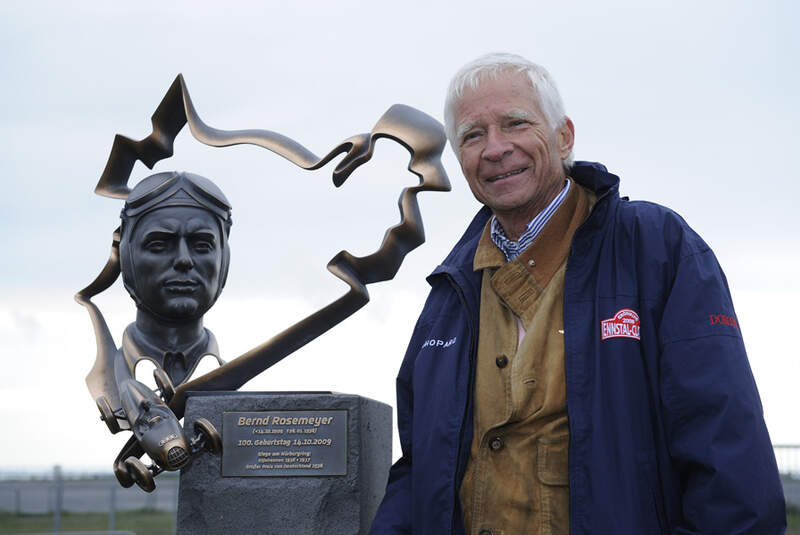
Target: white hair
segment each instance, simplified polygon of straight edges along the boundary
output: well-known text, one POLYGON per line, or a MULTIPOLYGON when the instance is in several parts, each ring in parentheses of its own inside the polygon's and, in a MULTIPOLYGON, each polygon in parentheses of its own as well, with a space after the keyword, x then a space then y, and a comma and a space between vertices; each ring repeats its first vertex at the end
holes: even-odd
MULTIPOLYGON (((467 88, 474 90, 484 81, 488 79, 496 80, 501 74, 511 73, 526 76, 533 88, 534 98, 538 98, 538 104, 550 127, 555 130, 563 126, 566 118, 563 102, 553 79, 545 68, 518 55, 505 53, 492 53, 480 57, 466 64, 455 74, 450 83, 445 102, 444 114, 446 134, 453 150, 458 155, 458 142, 456 137, 455 108, 467 88)), ((563 163, 566 172, 571 168, 574 154, 570 153, 563 163)))

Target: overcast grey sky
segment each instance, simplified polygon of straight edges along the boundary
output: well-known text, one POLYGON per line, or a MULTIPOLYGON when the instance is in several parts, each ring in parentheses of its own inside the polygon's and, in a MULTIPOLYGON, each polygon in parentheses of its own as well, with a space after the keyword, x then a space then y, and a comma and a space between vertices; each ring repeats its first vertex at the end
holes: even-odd
MULTIPOLYGON (((488 51, 512 51, 545 65, 556 78, 576 129, 576 158, 601 161, 622 178, 621 194, 665 204, 679 212, 711 244, 727 274, 774 443, 800 442, 796 303, 800 302, 797 168, 800 43, 793 27, 800 13, 794 1, 614 2, 461 1, 449 7, 431 1, 351 2, 147 2, 9 2, 0 4, 0 110, 0 178, 4 194, 0 198, 0 353, 5 370, 0 376, 0 426, 21 439, 0 441, 0 467, 64 465, 108 469, 126 436, 111 436, 100 422, 83 380, 95 358, 89 316, 71 297, 93 278, 105 262, 122 203, 92 194, 117 132, 139 140, 150 133, 150 116, 176 75, 182 71, 200 116, 211 125, 223 129, 261 128, 282 132, 320 155, 353 134, 368 132, 387 107, 400 101, 440 118, 447 81, 462 63, 488 51)), ((325 271, 325 263, 342 248, 360 256, 376 249, 386 228, 399 220, 396 201, 401 188, 416 181, 406 170, 407 152, 388 141, 379 142, 375 157, 337 191, 329 181, 333 164, 318 172, 306 172, 255 146, 215 149, 201 145, 184 130, 177 140, 174 157, 159 163, 154 170, 186 169, 214 179, 233 203, 232 264, 227 288, 205 323, 218 337, 224 358, 231 359, 345 292, 344 285, 325 271)), ((477 208, 449 148, 444 160, 454 191, 420 195, 428 243, 410 254, 394 281, 371 286, 372 301, 353 317, 246 386, 250 390, 331 390, 360 394, 394 405, 394 379, 427 288, 424 278, 446 254, 477 208)), ((132 303, 119 283, 98 299, 117 338, 135 313, 132 303)), ((131 176, 137 181, 151 172, 139 163, 131 176)))

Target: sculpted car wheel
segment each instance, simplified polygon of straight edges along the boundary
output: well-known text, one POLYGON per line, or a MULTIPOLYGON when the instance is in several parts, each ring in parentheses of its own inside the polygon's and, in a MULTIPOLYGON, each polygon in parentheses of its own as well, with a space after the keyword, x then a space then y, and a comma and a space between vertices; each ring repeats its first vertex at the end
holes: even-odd
POLYGON ((204 448, 215 454, 220 452, 222 448, 221 436, 211 422, 204 418, 198 418, 194 424, 194 431, 200 435, 204 440, 205 443, 204 448))
POLYGON ((96 404, 101 414, 101 418, 106 424, 111 433, 114 434, 120 431, 120 426, 106 397, 104 396, 99 396, 96 400, 96 404))
POLYGON ((154 478, 150 471, 138 458, 131 456, 126 459, 124 463, 129 473, 138 486, 143 490, 147 492, 152 492, 155 488, 154 478))
POLYGON ((167 373, 162 369, 157 368, 153 370, 154 378, 158 388, 161 392, 161 396, 165 403, 169 403, 173 396, 175 391, 173 383, 167 373))
POLYGON ((115 463, 113 469, 115 475, 119 482, 122 487, 127 488, 131 487, 134 483, 134 480, 124 462, 120 460, 115 463))

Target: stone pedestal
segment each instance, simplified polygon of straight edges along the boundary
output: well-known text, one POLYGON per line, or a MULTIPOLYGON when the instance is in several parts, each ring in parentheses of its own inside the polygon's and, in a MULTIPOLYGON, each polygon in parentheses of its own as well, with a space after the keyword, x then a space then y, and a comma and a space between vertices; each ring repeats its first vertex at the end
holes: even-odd
POLYGON ((189 437, 196 419, 207 418, 223 436, 223 452, 219 456, 204 452, 197 455, 180 476, 177 535, 222 534, 366 534, 384 493, 391 461, 392 411, 388 405, 355 395, 311 392, 198 392, 189 395, 184 422, 189 437))

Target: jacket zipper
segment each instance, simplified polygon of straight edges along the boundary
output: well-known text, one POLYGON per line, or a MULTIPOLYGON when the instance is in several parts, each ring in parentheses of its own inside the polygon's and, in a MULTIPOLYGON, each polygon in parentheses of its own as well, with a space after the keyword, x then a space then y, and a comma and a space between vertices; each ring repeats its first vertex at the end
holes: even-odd
POLYGON ((466 423, 472 398, 474 378, 475 344, 475 329, 473 323, 473 318, 462 289, 451 274, 447 273, 445 275, 448 281, 451 285, 459 298, 468 318, 468 327, 470 335, 469 373, 468 386, 466 396, 466 401, 459 432, 457 455, 457 468, 453 484, 453 494, 454 498, 453 511, 451 519, 451 534, 456 532, 456 512, 458 509, 458 486, 464 471, 465 465, 462 461, 462 448, 464 440, 464 430, 466 423))
MULTIPOLYGON (((587 218, 579 225, 574 234, 571 242, 567 262, 564 283, 563 321, 565 331, 570 332, 567 322, 567 298, 569 294, 567 285, 570 278, 570 259, 573 258, 576 252, 574 246, 575 240, 578 235, 583 234, 588 222, 593 216, 598 205, 602 202, 607 202, 606 199, 611 193, 614 187, 610 187, 597 198, 587 218)), ((570 444, 569 450, 568 468, 569 472, 570 504, 569 512, 570 532, 578 530, 575 526, 579 525, 578 518, 580 508, 576 506, 579 500, 575 500, 573 494, 575 487, 573 483, 572 470, 577 463, 573 463, 573 458, 576 454, 572 444, 570 444)), ((568 420, 573 421, 574 417, 570 410, 569 397, 570 399, 569 380, 571 374, 568 356, 572 352, 567 350, 567 345, 571 344, 568 337, 565 336, 564 342, 565 374, 565 380, 567 387, 566 396, 568 420)), ((571 443, 573 435, 572 430, 570 427, 570 443, 571 443)))

